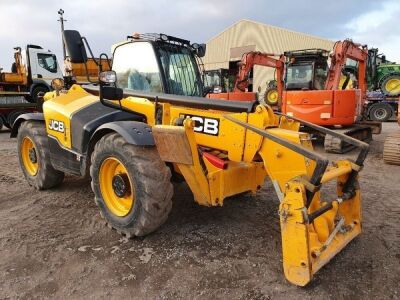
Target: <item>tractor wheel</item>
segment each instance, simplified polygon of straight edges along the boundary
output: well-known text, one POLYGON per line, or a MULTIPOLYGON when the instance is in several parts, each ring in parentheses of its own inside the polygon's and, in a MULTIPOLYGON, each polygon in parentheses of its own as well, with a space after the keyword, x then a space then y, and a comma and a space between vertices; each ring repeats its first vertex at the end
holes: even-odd
POLYGON ((385 140, 383 152, 383 158, 385 163, 389 164, 400 165, 400 132, 396 132, 388 135, 385 140))
POLYGON ((381 82, 380 87, 382 92, 387 96, 396 96, 400 95, 400 74, 391 74, 384 78, 381 82))
POLYGON ((91 158, 90 174, 92 179, 91 187, 95 195, 95 201, 100 209, 101 216, 104 217, 109 226, 128 237, 145 235, 154 231, 165 222, 172 207, 173 186, 170 181, 171 175, 170 170, 161 159, 155 147, 145 147, 128 144, 123 137, 115 133, 103 136, 96 145, 91 158))
POLYGON ((274 87, 266 89, 264 96, 264 102, 269 105, 271 106, 275 106, 278 105, 278 92, 276 87, 274 87))
POLYGON ((60 184, 64 178, 64 173, 54 169, 51 163, 49 150, 48 139, 45 128, 44 123, 31 121, 27 121, 22 123, 18 133, 18 152, 19 162, 25 177, 29 184, 30 185, 39 190, 48 189, 60 184))
POLYGON ((383 122, 388 120, 392 117, 393 113, 392 107, 388 104, 384 103, 377 103, 371 106, 369 113, 369 118, 374 121, 378 121, 383 122))

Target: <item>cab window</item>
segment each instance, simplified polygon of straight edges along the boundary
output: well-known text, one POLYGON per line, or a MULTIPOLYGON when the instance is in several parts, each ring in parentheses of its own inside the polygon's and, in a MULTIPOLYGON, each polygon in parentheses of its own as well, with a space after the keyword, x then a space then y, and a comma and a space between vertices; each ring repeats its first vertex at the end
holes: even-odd
POLYGON ((147 42, 136 42, 134 43, 130 43, 117 47, 114 53, 113 64, 113 70, 116 72, 118 80, 117 84, 119 88, 141 91, 159 93, 157 92, 162 92, 162 87, 160 74, 154 50, 151 44, 147 42))
POLYGON ((53 54, 49 54, 39 53, 37 54, 38 62, 39 66, 43 68, 52 73, 57 73, 57 63, 56 56, 53 54))

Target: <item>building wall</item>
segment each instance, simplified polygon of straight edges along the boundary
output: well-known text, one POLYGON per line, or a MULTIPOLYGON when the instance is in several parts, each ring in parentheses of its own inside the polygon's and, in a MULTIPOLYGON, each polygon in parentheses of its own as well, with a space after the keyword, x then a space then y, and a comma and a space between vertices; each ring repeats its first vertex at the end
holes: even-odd
MULTIPOLYGON (((332 41, 285 29, 248 20, 241 20, 208 41, 206 54, 203 60, 205 69, 209 70, 221 68, 229 68, 229 61, 237 61, 241 59, 242 54, 251 51, 259 51, 269 53, 281 54, 285 51, 312 48, 319 48, 328 50, 332 50, 334 42, 332 41)), ((260 87, 262 92, 265 90, 266 82, 274 78, 274 69, 260 66, 255 66, 254 70, 253 85, 253 90, 256 91, 260 87)))

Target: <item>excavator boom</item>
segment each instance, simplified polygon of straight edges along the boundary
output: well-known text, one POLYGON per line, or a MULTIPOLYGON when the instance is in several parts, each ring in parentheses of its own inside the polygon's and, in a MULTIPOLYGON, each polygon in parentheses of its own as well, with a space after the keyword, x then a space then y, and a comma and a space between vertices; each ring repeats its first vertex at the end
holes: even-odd
POLYGON ((214 98, 232 100, 237 100, 248 101, 255 100, 255 93, 245 91, 249 85, 249 77, 250 73, 254 66, 263 66, 273 68, 276 70, 276 76, 278 97, 278 104, 279 106, 282 98, 283 83, 284 63, 284 59, 283 55, 265 53, 253 51, 243 54, 242 58, 239 64, 239 70, 236 76, 234 87, 232 92, 214 94, 210 94, 210 98, 214 98))

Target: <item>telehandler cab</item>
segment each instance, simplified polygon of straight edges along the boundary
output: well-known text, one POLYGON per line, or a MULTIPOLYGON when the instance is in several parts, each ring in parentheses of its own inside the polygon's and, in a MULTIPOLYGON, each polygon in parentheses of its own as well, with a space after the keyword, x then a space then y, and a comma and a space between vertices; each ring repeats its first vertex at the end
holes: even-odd
MULTIPOLYGON (((297 131, 301 123, 273 112, 270 107, 251 102, 217 100, 200 97, 202 85, 192 77, 186 79, 186 86, 177 80, 193 73, 195 52, 201 56, 204 49, 164 35, 134 37, 114 50, 113 70, 99 73, 99 86, 74 86, 66 92, 46 93, 43 114, 25 114, 18 118, 11 135, 17 137, 20 165, 29 184, 39 190, 51 188, 61 183, 65 173, 91 177, 91 184, 101 215, 112 228, 129 237, 149 234, 163 224, 171 210, 173 191, 171 174, 184 179, 193 193, 195 202, 207 206, 222 206, 225 198, 245 192, 257 192, 268 176, 278 193, 284 270, 287 279, 296 285, 305 286, 315 273, 361 232, 361 203, 358 176, 368 151, 366 143, 312 124, 306 123, 310 127, 335 136, 359 148, 357 160, 337 160, 330 165, 326 158, 313 151, 309 134, 297 131), (321 198, 320 187, 331 180, 337 180, 336 191, 326 199, 321 198), (135 90, 143 80, 147 81, 149 90, 135 90), (176 94, 165 94, 171 88, 176 94), (174 71, 169 64, 174 61, 174 71), (165 93, 154 93, 158 89, 165 93)), ((72 61, 78 63, 87 61, 86 51, 78 31, 65 31, 64 38, 72 61)))

